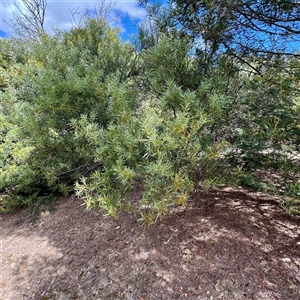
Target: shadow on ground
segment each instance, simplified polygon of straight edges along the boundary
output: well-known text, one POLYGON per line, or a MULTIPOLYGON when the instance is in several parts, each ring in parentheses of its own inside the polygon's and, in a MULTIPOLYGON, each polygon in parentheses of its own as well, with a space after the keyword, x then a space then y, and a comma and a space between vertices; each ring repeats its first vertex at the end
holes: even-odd
POLYGON ((242 190, 231 190, 221 189, 206 193, 200 192, 195 196, 193 204, 189 209, 167 217, 154 225, 147 227, 138 222, 133 214, 125 214, 114 220, 104 218, 100 212, 87 212, 79 199, 73 201, 69 198, 61 199, 55 212, 42 214, 41 218, 33 225, 19 214, 3 217, 1 239, 7 247, 3 250, 4 264, 7 278, 3 281, 4 292, 5 300, 32 299, 40 300, 55 299, 134 299, 138 300, 179 299, 300 299, 300 231, 299 220, 292 219, 282 211, 277 202, 261 194, 242 190))

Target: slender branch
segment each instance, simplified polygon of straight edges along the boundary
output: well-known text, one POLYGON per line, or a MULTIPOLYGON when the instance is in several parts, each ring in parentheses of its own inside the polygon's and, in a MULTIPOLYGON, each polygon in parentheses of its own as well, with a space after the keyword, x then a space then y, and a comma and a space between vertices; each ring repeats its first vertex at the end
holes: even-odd
POLYGON ((45 28, 44 30, 45 15, 47 4, 46 0, 22 0, 21 4, 25 7, 25 11, 20 5, 20 3, 16 3, 14 4, 18 12, 13 14, 13 19, 7 22, 10 27, 16 36, 26 41, 29 40, 35 40, 39 41, 42 35, 46 33, 45 28))

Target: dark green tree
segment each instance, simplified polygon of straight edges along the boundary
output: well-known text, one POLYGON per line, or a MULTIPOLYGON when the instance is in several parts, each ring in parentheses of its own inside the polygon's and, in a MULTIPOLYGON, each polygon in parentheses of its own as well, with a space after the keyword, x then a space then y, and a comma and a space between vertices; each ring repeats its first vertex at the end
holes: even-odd
POLYGON ((297 44, 299 44, 300 38, 300 6, 297 1, 289 0, 285 0, 275 1, 271 0, 255 1, 233 0, 227 1, 221 0, 197 1, 175 0, 170 2, 172 13, 173 24, 185 33, 188 34, 193 41, 198 55, 207 69, 218 55, 226 53, 232 56, 236 57, 244 63, 251 65, 258 74, 259 72, 247 59, 248 55, 261 56, 276 56, 289 55, 298 56, 298 51, 297 44))

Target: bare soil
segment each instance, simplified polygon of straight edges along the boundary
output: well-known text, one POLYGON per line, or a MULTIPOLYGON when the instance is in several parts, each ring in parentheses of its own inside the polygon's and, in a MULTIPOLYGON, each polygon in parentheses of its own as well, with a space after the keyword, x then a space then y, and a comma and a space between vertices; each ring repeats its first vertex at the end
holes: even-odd
POLYGON ((72 197, 64 197, 59 200, 54 210, 39 211, 38 218, 34 218, 28 209, 7 215, 2 215, 0 223, 1 259, 0 297, 4 300, 17 300, 30 299, 34 300, 109 299, 155 300, 162 299, 284 299, 295 300, 300 298, 300 223, 298 219, 292 219, 279 207, 278 202, 270 197, 250 190, 240 189, 235 190, 223 187, 209 192, 198 192, 195 196, 191 207, 168 216, 149 227, 142 224, 133 213, 124 213, 116 219, 105 218, 101 212, 87 212, 82 200, 72 197))

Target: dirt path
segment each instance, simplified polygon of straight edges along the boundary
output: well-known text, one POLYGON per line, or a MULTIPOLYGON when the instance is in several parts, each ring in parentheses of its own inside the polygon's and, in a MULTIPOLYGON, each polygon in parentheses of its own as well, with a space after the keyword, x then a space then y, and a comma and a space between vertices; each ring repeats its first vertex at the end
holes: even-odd
POLYGON ((59 201, 55 210, 49 213, 43 213, 33 225, 26 209, 11 215, 2 216, 0 225, 1 259, 0 297, 4 300, 92 299, 131 299, 136 300, 179 299, 286 299, 293 300, 300 299, 300 221, 292 220, 279 208, 276 202, 257 193, 226 189, 197 194, 193 207, 170 216, 147 229, 131 214, 124 214, 117 220, 105 219, 100 212, 87 212, 79 199, 64 198, 59 201))

